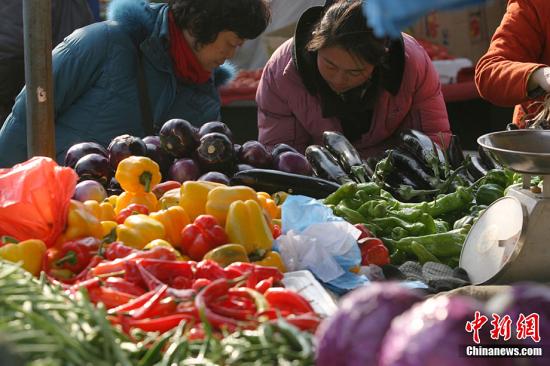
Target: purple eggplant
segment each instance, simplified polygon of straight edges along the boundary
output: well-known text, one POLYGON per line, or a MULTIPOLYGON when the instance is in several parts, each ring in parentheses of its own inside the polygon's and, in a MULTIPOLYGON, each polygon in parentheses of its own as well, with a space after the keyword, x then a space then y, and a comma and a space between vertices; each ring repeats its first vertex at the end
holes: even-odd
POLYGON ((277 156, 278 156, 283 153, 288 151, 298 153, 298 151, 294 148, 288 145, 283 143, 278 143, 280 144, 276 144, 271 152, 272 157, 274 161, 276 160, 277 156))
POLYGON ((212 171, 204 174, 200 177, 199 177, 198 181, 206 181, 220 183, 227 185, 229 185, 230 180, 228 176, 220 172, 212 171))
POLYGON ((200 177, 201 173, 200 169, 197 163, 193 159, 185 158, 176 159, 170 168, 168 175, 168 179, 180 182, 181 183, 192 180, 196 180, 200 177))
POLYGON ((235 154, 233 148, 233 144, 226 135, 216 132, 215 132, 204 135, 200 140, 200 144, 196 151, 196 155, 201 168, 205 171, 218 171, 228 175, 231 175, 235 170, 235 154))
POLYGON ((96 153, 108 157, 108 151, 102 146, 94 142, 83 142, 74 145, 70 147, 65 156, 64 165, 69 167, 74 168, 78 160, 84 156, 92 153, 96 153))
POLYGON ((126 134, 125 135, 121 135, 114 138, 109 145, 108 149, 109 153, 109 160, 112 168, 116 171, 117 168, 120 161, 130 156, 146 156, 147 150, 146 145, 140 138, 126 134))
POLYGON ((274 164, 275 169, 281 171, 289 173, 299 174, 309 176, 312 174, 312 170, 311 166, 303 154, 290 151, 286 151, 279 155, 277 157, 274 164))
POLYGON ((147 151, 146 156, 153 160, 158 164, 163 178, 167 176, 169 169, 173 162, 173 158, 163 149, 158 145, 146 143, 147 151))
POLYGON ((147 144, 152 144, 160 147, 161 146, 160 141, 160 137, 156 135, 151 135, 143 138, 142 141, 146 143, 147 144))
POLYGON ((105 156, 95 153, 86 155, 78 160, 74 168, 81 181, 88 180, 95 180, 102 184, 103 186, 107 185, 112 176, 112 170, 108 160, 105 156))
POLYGON ((238 157, 240 154, 242 150, 242 145, 240 144, 233 144, 234 151, 236 156, 238 157))
POLYGON ((123 190, 120 185, 117 179, 113 176, 110 181, 107 187, 107 192, 109 196, 114 195, 119 195, 123 193, 123 190))
POLYGON ((253 169, 254 169, 254 167, 250 165, 246 164, 238 164, 237 167, 237 172, 253 169))
POLYGON ((251 140, 246 142, 242 145, 242 149, 239 155, 239 161, 242 163, 251 165, 257 168, 270 168, 272 164, 272 157, 264 145, 259 142, 254 140, 251 140))
POLYGON ((227 125, 225 123, 217 121, 211 121, 213 122, 208 122, 202 125, 199 130, 199 137, 202 137, 201 138, 205 135, 209 133, 216 132, 221 133, 225 135, 232 141, 233 141, 233 135, 231 131, 227 125))
POLYGON ((159 132, 159 135, 162 148, 166 150, 170 154, 176 158, 189 157, 197 146, 199 138, 197 129, 188 121, 181 119, 171 119, 164 123, 159 132))
POLYGON ((346 173, 338 163, 337 159, 323 146, 315 145, 311 145, 306 148, 305 154, 306 158, 311 165, 315 175, 321 178, 331 180, 340 184, 352 181, 352 180, 346 173))

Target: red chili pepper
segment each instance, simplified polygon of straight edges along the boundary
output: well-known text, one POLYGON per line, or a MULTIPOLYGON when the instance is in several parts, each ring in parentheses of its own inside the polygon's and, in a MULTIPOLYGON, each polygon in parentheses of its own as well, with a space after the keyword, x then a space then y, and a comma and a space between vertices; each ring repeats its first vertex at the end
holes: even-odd
POLYGON ((94 276, 111 274, 116 273, 123 273, 126 269, 125 264, 129 261, 135 261, 139 259, 144 258, 167 260, 176 260, 176 257, 172 250, 168 248, 159 246, 146 251, 137 251, 130 254, 125 257, 102 263, 93 269, 92 273, 94 276))
POLYGON ((192 286, 192 289, 198 292, 199 291, 203 288, 211 283, 212 281, 208 279, 204 278, 199 278, 195 280, 192 286))
POLYGON ((227 235, 223 227, 219 225, 216 219, 210 215, 201 215, 196 218, 192 224, 189 224, 184 227, 181 233, 182 240, 181 247, 191 258, 198 261, 202 259, 205 254, 212 249, 228 242, 227 235))
POLYGON ((155 295, 156 291, 149 291, 138 297, 130 301, 115 308, 109 309, 108 314, 118 314, 125 313, 138 308, 145 304, 149 299, 155 295))
POLYGON ((143 288, 138 286, 133 283, 126 280, 122 278, 116 277, 110 277, 105 280, 106 287, 112 288, 118 291, 124 292, 131 295, 137 296, 141 296, 146 292, 143 288))
POLYGON ((165 285, 157 289, 156 293, 144 304, 140 307, 130 312, 130 315, 135 319, 142 319, 150 317, 155 315, 152 310, 164 297, 169 286, 165 285))
POLYGON ((59 250, 58 257, 54 262, 55 266, 60 269, 67 269, 75 273, 81 272, 89 263, 92 257, 97 254, 100 244, 99 239, 92 237, 86 237, 79 239, 66 242, 61 245, 59 250))
POLYGON ((136 262, 145 268, 154 276, 162 282, 168 284, 172 287, 176 286, 171 286, 173 279, 174 279, 180 276, 192 280, 194 277, 192 264, 184 261, 153 259, 141 259, 136 262))
POLYGON ((118 224, 123 224, 127 217, 131 215, 140 214, 148 215, 149 211, 148 207, 142 204, 138 204, 134 203, 129 205, 125 208, 121 210, 118 214, 115 219, 118 224))
POLYGON ((271 276, 270 278, 262 280, 256 284, 255 289, 259 292, 263 294, 270 288, 272 287, 273 283, 273 279, 271 276))
POLYGON ((94 268, 98 265, 103 261, 103 258, 99 256, 94 256, 90 261, 87 267, 83 270, 77 275, 76 276, 64 281, 66 283, 72 284, 85 279, 93 277, 90 274, 93 268, 94 268))
POLYGON ((366 238, 359 244, 361 253, 361 265, 367 265, 374 264, 380 266, 386 265, 390 263, 390 258, 388 250, 381 239, 377 238, 366 238))
POLYGON ((307 313, 303 314, 297 315, 292 315, 285 318, 286 321, 291 324, 303 331, 315 332, 318 327, 320 323, 320 318, 314 313, 307 313))
POLYGON ((104 287, 99 287, 89 290, 90 300, 94 303, 102 302, 108 310, 109 309, 114 308, 127 303, 135 298, 135 296, 131 295, 112 289, 104 287))
POLYGON ((134 319, 127 317, 122 317, 120 320, 120 325, 121 323, 123 328, 128 334, 130 329, 134 328, 138 328, 144 331, 149 332, 158 332, 163 333, 172 329, 176 327, 183 321, 194 323, 195 319, 191 316, 187 314, 179 313, 152 319, 151 318, 141 319, 134 319))
POLYGON ((187 335, 187 339, 191 341, 196 340, 201 340, 205 339, 205 333, 201 323, 197 325, 188 331, 187 335))
POLYGON ((218 263, 211 260, 204 260, 196 264, 195 273, 195 279, 203 278, 211 280, 211 281, 222 278, 226 278, 226 274, 224 270, 218 263))
POLYGON ((254 326, 255 322, 249 321, 251 322, 240 321, 233 318, 221 315, 213 311, 210 307, 211 303, 216 299, 227 295, 232 283, 225 279, 219 279, 214 281, 197 294, 195 298, 195 306, 198 310, 203 309, 205 316, 212 325, 218 328, 226 327, 228 330, 233 331, 240 327, 245 328, 254 326))
POLYGON ((275 267, 270 267, 257 265, 252 263, 240 262, 235 262, 224 268, 224 271, 228 272, 232 271, 236 271, 243 275, 250 275, 253 271, 257 279, 255 284, 249 287, 254 287, 256 283, 269 278, 272 277, 275 284, 283 279, 283 274, 275 267))
POLYGON ((104 253, 104 257, 108 260, 113 260, 125 257, 133 253, 139 252, 138 250, 125 245, 121 242, 117 241, 112 243, 107 246, 104 253))
POLYGON ((269 304, 275 309, 284 310, 288 311, 293 314, 301 314, 305 313, 314 312, 314 311, 309 302, 300 295, 294 291, 279 287, 275 287, 267 290, 264 295, 269 304))

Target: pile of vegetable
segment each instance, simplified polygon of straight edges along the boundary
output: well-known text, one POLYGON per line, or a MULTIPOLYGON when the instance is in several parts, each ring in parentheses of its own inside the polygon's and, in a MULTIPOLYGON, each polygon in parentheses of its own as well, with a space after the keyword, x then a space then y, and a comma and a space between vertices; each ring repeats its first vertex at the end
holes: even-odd
POLYGON ((259 360, 264 364, 274 364, 313 365, 313 347, 311 334, 300 331, 282 319, 262 323, 256 329, 219 333, 214 331, 204 314, 200 312, 203 328, 201 335, 191 331, 191 323, 182 322, 174 329, 163 333, 142 331, 137 329, 126 335, 107 321, 109 315, 101 302, 95 306, 90 302, 84 287, 72 294, 49 282, 42 276, 39 280, 16 265, 0 261, 0 341, 9 352, 0 353, 0 364, 10 364, 12 360, 18 364, 47 365, 80 365, 89 364, 110 366, 116 364, 124 366, 139 365, 241 365, 259 360))
POLYGON ((456 295, 437 296, 426 299, 419 293, 396 283, 374 283, 347 294, 341 302, 338 311, 322 323, 317 333, 316 365, 371 365, 375 366, 418 365, 476 365, 480 366, 521 364, 542 365, 548 363, 545 358, 514 359, 510 358, 465 358, 465 345, 475 345, 472 330, 468 331, 467 323, 472 322, 477 311, 489 320, 479 331, 480 345, 489 346, 504 345, 546 346, 549 342, 542 333, 548 336, 550 325, 548 314, 550 295, 550 290, 547 286, 536 284, 528 284, 516 285, 493 296, 485 303, 480 302, 471 297, 456 295), (510 340, 504 343, 504 334, 500 332, 494 340, 490 335, 492 314, 510 316, 514 325, 521 315, 528 316, 533 313, 540 314, 540 344, 530 336, 520 340, 514 331, 510 340))
POLYGON ((199 129, 182 119, 171 119, 163 124, 158 135, 141 138, 128 135, 122 135, 114 138, 107 148, 92 142, 84 142, 73 145, 67 152, 64 165, 75 169, 81 180, 95 180, 114 194, 120 193, 120 185, 114 173, 122 160, 131 156, 146 156, 158 164, 164 180, 171 180, 181 182, 199 180, 229 184, 229 179, 237 172, 255 168, 272 170, 307 176, 311 175, 311 168, 304 156, 288 145, 279 144, 270 152, 261 142, 250 140, 241 145, 233 143, 232 131, 222 122, 215 121, 204 124, 199 129))

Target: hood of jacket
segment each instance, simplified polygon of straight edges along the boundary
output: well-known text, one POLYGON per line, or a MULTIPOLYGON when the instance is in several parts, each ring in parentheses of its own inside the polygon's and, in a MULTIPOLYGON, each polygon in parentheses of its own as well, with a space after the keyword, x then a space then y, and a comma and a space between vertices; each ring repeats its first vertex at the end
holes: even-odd
MULTIPOLYGON (((294 43, 292 51, 292 56, 293 62, 306 88, 310 94, 315 95, 319 92, 316 80, 320 77, 316 60, 316 52, 311 52, 306 50, 306 46, 310 39, 312 29, 321 18, 327 5, 325 7, 321 6, 313 7, 305 11, 300 18, 297 23, 294 36, 294 43)), ((391 41, 389 49, 389 55, 387 63, 381 67, 380 73, 381 77, 381 86, 393 95, 398 93, 403 77, 405 65, 405 50, 403 38, 399 38, 391 41)))
MULTIPOLYGON (((109 5, 107 12, 107 20, 116 22, 138 45, 144 53, 157 67, 167 70, 172 68, 171 60, 168 56, 169 37, 168 22, 168 17, 169 5, 160 3, 151 3, 145 0, 112 0, 109 5)), ((213 73, 214 81, 216 87, 227 84, 235 77, 236 71, 233 65, 228 62, 215 69, 213 73)))

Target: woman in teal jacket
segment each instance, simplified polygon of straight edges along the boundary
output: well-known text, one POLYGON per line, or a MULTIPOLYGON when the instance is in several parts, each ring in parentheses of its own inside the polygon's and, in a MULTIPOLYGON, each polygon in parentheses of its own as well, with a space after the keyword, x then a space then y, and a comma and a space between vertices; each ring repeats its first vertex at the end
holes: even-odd
MULTIPOLYGON (((220 117, 220 100, 217 87, 226 81, 232 72, 226 67, 220 67, 245 40, 257 37, 265 28, 269 20, 269 10, 264 0, 170 0, 169 4, 150 4, 146 1, 126 0, 113 0, 109 12, 109 20, 78 29, 53 50, 55 136, 57 161, 62 162, 69 147, 78 142, 93 141, 107 146, 113 137, 123 134, 144 136, 138 84, 139 58, 143 66, 154 128, 158 129, 169 118, 183 118, 197 126, 220 117)), ((0 167, 8 167, 27 159, 26 132, 26 91, 24 87, 0 132, 0 167)))

